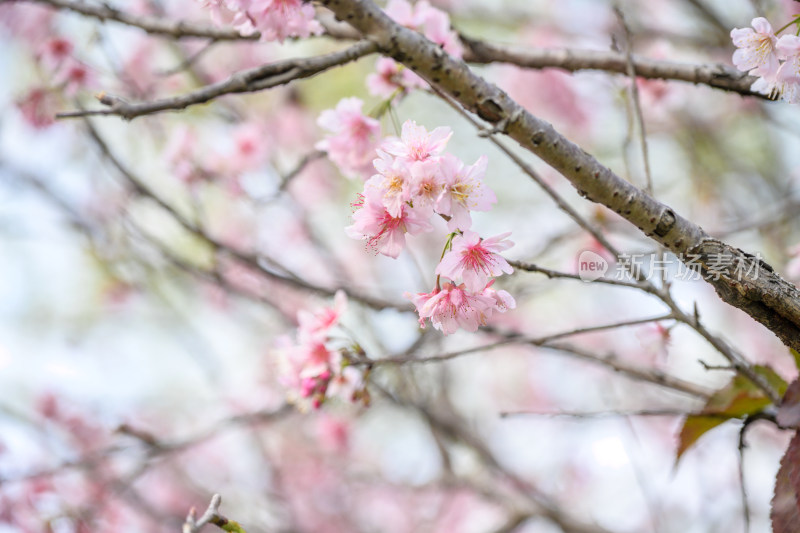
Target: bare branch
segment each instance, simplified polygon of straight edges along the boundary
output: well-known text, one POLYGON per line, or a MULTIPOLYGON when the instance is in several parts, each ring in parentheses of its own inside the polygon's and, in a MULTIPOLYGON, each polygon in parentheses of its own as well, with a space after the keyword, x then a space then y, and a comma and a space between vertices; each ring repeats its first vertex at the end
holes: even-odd
POLYGON ((638 136, 640 144, 646 181, 646 189, 648 193, 652 195, 654 191, 650 166, 645 125, 641 105, 632 50, 633 45, 631 33, 621 8, 617 5, 614 9, 624 32, 625 45, 624 50, 626 62, 626 73, 631 80, 628 87, 630 106, 638 127, 638 136))
MULTIPOLYGON (((509 260, 508 262, 516 269, 531 272, 543 274, 551 279, 557 278, 564 279, 578 280, 586 282, 578 275, 554 270, 541 267, 532 263, 509 260)), ((596 284, 604 284, 642 290, 647 290, 645 286, 639 283, 613 279, 614 278, 599 278, 590 282, 596 284)))
POLYGON ((601 325, 578 328, 541 337, 525 337, 513 334, 507 335, 505 339, 493 343, 433 356, 417 358, 404 356, 383 358, 369 361, 370 366, 390 365, 397 364, 441 362, 457 358, 463 355, 489 350, 512 344, 530 344, 536 346, 542 346, 554 340, 576 335, 613 329, 673 319, 673 314, 662 315, 662 316, 630 320, 601 325))
POLYGON ((100 115, 116 115, 128 120, 141 116, 166 111, 176 111, 185 109, 190 106, 205 103, 227 94, 255 92, 286 84, 292 81, 313 76, 331 68, 351 62, 376 51, 375 45, 368 41, 361 41, 346 49, 316 57, 286 60, 235 73, 227 79, 184 94, 153 101, 133 103, 118 97, 102 93, 96 97, 100 102, 109 107, 105 109, 82 110, 60 113, 55 116, 62 119, 100 115))
MULTIPOLYGON (((571 72, 583 70, 596 70, 628 75, 628 62, 625 54, 619 52, 562 48, 546 49, 529 48, 519 49, 509 46, 490 43, 461 36, 461 41, 469 47, 464 55, 464 60, 471 63, 485 64, 490 63, 506 63, 529 69, 557 68, 571 72)), ((631 60, 636 76, 644 78, 682 81, 738 93, 743 95, 769 99, 768 96, 752 91, 751 86, 757 79, 728 65, 718 64, 693 64, 670 62, 632 55, 631 60)))
MULTIPOLYGON (((568 411, 548 412, 526 411, 517 411, 501 412, 500 417, 505 418, 520 416, 555 417, 561 417, 583 419, 611 418, 618 417, 654 417, 687 416, 695 414, 685 410, 673 409, 652 409, 630 410, 594 411, 568 411)), ((729 419, 730 415, 721 414, 703 415, 705 416, 729 419)))

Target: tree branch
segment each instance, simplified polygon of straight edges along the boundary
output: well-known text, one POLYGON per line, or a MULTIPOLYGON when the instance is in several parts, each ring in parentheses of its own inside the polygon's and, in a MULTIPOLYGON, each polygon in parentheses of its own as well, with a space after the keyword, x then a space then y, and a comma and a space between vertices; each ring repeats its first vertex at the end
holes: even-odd
POLYGON ((82 110, 60 113, 55 116, 62 119, 99 115, 116 115, 128 120, 141 116, 166 111, 183 110, 190 106, 205 103, 227 94, 255 92, 286 84, 294 80, 311 77, 324 71, 356 60, 378 50, 374 44, 367 40, 361 41, 346 49, 328 54, 309 58, 300 58, 276 62, 235 73, 225 80, 205 86, 185 94, 153 101, 133 103, 118 97, 102 93, 96 97, 100 102, 108 107, 106 109, 82 110))
MULTIPOLYGON (((505 45, 489 43, 461 35, 461 40, 468 47, 463 56, 465 61, 478 64, 505 63, 532 69, 556 68, 572 72, 583 70, 597 70, 628 75, 628 61, 625 53, 583 49, 555 48, 551 49, 537 48, 520 49, 505 45)), ((749 88, 757 79, 728 65, 718 64, 691 64, 657 60, 631 54, 631 61, 637 77, 652 79, 673 80, 708 86, 745 95, 769 99, 766 95, 754 92, 749 88)))
POLYGON ((143 15, 136 15, 117 9, 106 4, 93 4, 76 0, 25 0, 59 9, 72 11, 101 21, 112 20, 130 26, 137 27, 148 33, 177 39, 188 38, 203 38, 217 40, 257 40, 261 37, 259 32, 248 35, 244 35, 234 29, 218 28, 212 26, 143 15))

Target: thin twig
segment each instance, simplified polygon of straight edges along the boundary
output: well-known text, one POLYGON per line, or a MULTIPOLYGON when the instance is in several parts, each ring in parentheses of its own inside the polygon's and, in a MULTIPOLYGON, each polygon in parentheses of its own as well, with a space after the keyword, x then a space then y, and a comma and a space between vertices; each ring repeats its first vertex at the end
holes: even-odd
POLYGON ((426 357, 413 357, 405 356, 370 359, 368 363, 372 366, 393 365, 399 365, 411 363, 419 364, 443 362, 457 358, 461 356, 494 349, 512 344, 528 344, 536 346, 542 346, 555 340, 567 337, 625 327, 673 319, 673 314, 630 320, 601 325, 577 328, 541 337, 525 337, 517 335, 508 335, 505 339, 480 346, 468 348, 447 353, 426 357))
POLYGON ((643 165, 646 181, 646 189, 649 194, 653 195, 653 183, 651 174, 645 125, 640 101, 637 78, 637 74, 632 53, 633 44, 630 30, 627 24, 621 8, 617 5, 614 9, 624 33, 624 50, 626 61, 626 72, 630 80, 628 88, 631 109, 638 127, 638 136, 642 153, 643 165))
MULTIPOLYGON (((655 417, 686 416, 694 414, 685 410, 670 408, 664 409, 619 410, 607 411, 567 411, 549 412, 527 411, 505 411, 500 413, 500 418, 506 418, 520 416, 530 416, 559 418, 564 417, 568 418, 585 419, 622 417, 655 417)), ((729 419, 731 415, 717 414, 708 415, 708 416, 729 419)))
POLYGON ((638 283, 601 277, 590 282, 580 277, 579 275, 545 268, 532 263, 520 261, 509 260, 508 263, 516 269, 531 272, 543 274, 551 279, 567 279, 583 281, 586 283, 597 283, 636 289, 643 290, 642 285, 638 283))

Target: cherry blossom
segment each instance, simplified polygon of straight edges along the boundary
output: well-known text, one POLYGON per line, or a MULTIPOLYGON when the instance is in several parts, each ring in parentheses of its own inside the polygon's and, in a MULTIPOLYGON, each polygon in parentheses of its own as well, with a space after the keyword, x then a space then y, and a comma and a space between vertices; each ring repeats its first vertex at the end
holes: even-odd
POLYGON ((489 308, 490 313, 496 311, 500 313, 504 313, 509 309, 514 309, 516 306, 516 302, 509 292, 502 290, 496 290, 491 288, 495 281, 496 280, 492 280, 487 283, 482 292, 482 295, 494 300, 493 306, 489 308))
POLYGON ((800 37, 792 35, 784 35, 777 41, 777 49, 781 59, 785 60, 778 70, 776 76, 777 83, 780 88, 780 93, 785 100, 791 103, 800 103, 800 37))
POLYGON ((436 212, 451 217, 447 224, 450 231, 470 229, 471 223, 470 211, 487 211, 491 209, 491 205, 497 201, 494 192, 483 184, 482 179, 486 171, 488 161, 486 156, 480 156, 473 165, 467 166, 457 158, 449 154, 444 154, 441 163, 441 169, 444 180, 444 190, 437 201, 436 212))
POLYGON ((282 42, 289 37, 299 37, 303 38, 322 33, 323 29, 319 22, 314 19, 314 10, 311 4, 298 0, 201 0, 202 4, 210 10, 212 20, 218 25, 231 25, 244 35, 251 35, 257 31, 261 32, 261 41, 277 41, 282 42))
POLYGON ((733 43, 737 48, 733 55, 733 63, 740 70, 769 79, 773 78, 777 72, 779 63, 776 47, 777 39, 769 22, 764 17, 758 17, 752 20, 752 28, 734 28, 730 34, 733 43))
POLYGON ((426 37, 440 46, 447 52, 454 57, 461 58, 463 54, 463 48, 456 33, 451 28, 449 16, 446 12, 431 6, 428 1, 422 0, 416 4, 416 16, 418 24, 423 28, 423 32, 426 37))
POLYGON ((448 127, 438 127, 429 133, 424 126, 417 125, 415 121, 409 120, 403 124, 400 139, 392 137, 387 138, 380 147, 388 153, 405 159, 409 161, 424 161, 442 153, 452 135, 452 130, 448 127))
POLYGON ((307 407, 318 408, 329 398, 334 396, 350 401, 354 401, 365 398, 364 381, 360 370, 350 365, 344 354, 345 350, 332 334, 346 308, 347 300, 344 292, 340 291, 335 294, 333 306, 314 310, 301 309, 297 314, 298 323, 297 342, 285 335, 276 340, 274 351, 279 363, 280 381, 289 391, 289 400, 297 404, 301 409, 307 407))
POLYGON ((407 164, 401 159, 396 159, 378 149, 379 158, 374 160, 373 164, 378 173, 371 177, 365 186, 377 189, 381 196, 383 205, 392 217, 399 217, 405 204, 410 198, 410 171, 407 164))
POLYGON ((405 234, 409 233, 413 235, 433 229, 422 210, 407 205, 403 206, 399 216, 394 217, 387 210, 383 203, 380 191, 376 188, 366 188, 364 194, 360 196, 360 202, 353 205, 358 208, 353 216, 353 225, 346 227, 346 232, 351 238, 367 240, 369 246, 375 248, 377 252, 390 257, 396 258, 405 246, 405 234))
POLYGON ((60 64, 71 56, 74 47, 71 41, 62 37, 55 37, 45 41, 40 53, 43 65, 51 69, 56 69, 60 64))
POLYGON ((297 314, 298 324, 298 337, 302 340, 310 340, 323 338, 327 336, 331 328, 337 325, 342 315, 347 310, 347 295, 341 290, 335 293, 333 307, 325 307, 314 312, 306 310, 300 310, 297 314))
POLYGON ((425 209, 432 212, 433 208, 444 189, 444 184, 438 161, 428 160, 429 161, 414 162, 410 167, 410 172, 409 191, 414 207, 421 209, 425 209))
POLYGON ((434 7, 426 0, 419 1, 413 6, 406 0, 390 0, 385 9, 386 13, 398 23, 408 28, 419 31, 424 34, 427 38, 443 47, 448 53, 459 58, 463 55, 463 49, 457 35, 451 28, 449 16, 446 12, 434 7))
POLYGON ((186 126, 181 126, 174 131, 171 136, 163 153, 163 157, 165 161, 170 168, 173 175, 179 180, 187 184, 192 184, 198 182, 201 178, 202 172, 198 167, 196 161, 196 151, 198 144, 197 136, 193 130, 186 126))
POLYGON ((405 292, 405 297, 411 300, 417 310, 421 327, 425 328, 425 319, 430 319, 432 325, 447 335, 453 333, 460 327, 470 332, 476 332, 478 327, 486 323, 486 318, 491 315, 491 309, 495 306, 496 302, 492 297, 468 291, 463 284, 457 286, 452 283, 445 283, 441 289, 435 289, 429 293, 418 293, 414 295, 405 292))
POLYGON ((411 70, 390 58, 382 57, 376 63, 376 72, 367 76, 366 82, 368 91, 371 95, 385 98, 389 98, 399 92, 404 93, 417 88, 423 88, 427 87, 427 83, 420 77, 411 70))
POLYGON ((377 120, 363 115, 361 111, 363 103, 359 98, 343 98, 333 110, 326 110, 321 113, 317 123, 332 134, 325 139, 317 143, 315 147, 319 150, 326 151, 331 161, 347 176, 358 175, 368 175, 372 167, 372 163, 378 143, 380 134, 380 124, 377 120))
POLYGON ((48 89, 40 87, 37 87, 32 89, 25 95, 16 102, 18 108, 27 122, 35 128, 39 129, 44 128, 53 124, 55 120, 55 115, 57 108, 57 98, 54 92, 48 89))
POLYGON ((499 276, 505 273, 511 274, 513 269, 499 253, 513 246, 513 242, 505 240, 511 233, 506 233, 482 240, 476 232, 466 231, 462 234, 453 238, 451 251, 445 254, 436 269, 436 274, 444 276, 452 280, 463 279, 465 285, 469 291, 481 291, 486 287, 489 277, 499 276))

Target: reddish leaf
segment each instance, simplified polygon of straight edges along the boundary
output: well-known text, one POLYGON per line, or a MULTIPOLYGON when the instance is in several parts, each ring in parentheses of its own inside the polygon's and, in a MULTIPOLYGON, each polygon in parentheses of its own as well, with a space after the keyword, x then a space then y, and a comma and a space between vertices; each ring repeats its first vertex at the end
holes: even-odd
MULTIPOLYGON (((687 417, 681 429, 676 457, 676 464, 686 450, 694 444, 702 435, 731 418, 741 418, 759 412, 771 404, 771 400, 747 378, 738 374, 732 378, 730 382, 711 396, 702 410, 698 413, 687 417)), ((783 395, 787 388, 786 382, 768 366, 754 366, 755 372, 762 376, 779 394, 783 395)))
POLYGON ((800 522, 800 501, 798 497, 800 493, 800 432, 796 432, 780 463, 780 467, 776 477, 776 481, 771 511, 771 517, 773 533, 797 533, 800 522))
POLYGON ((776 417, 778 423, 784 427, 791 427, 795 428, 800 427, 800 378, 791 384, 784 395, 776 417))

